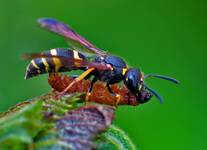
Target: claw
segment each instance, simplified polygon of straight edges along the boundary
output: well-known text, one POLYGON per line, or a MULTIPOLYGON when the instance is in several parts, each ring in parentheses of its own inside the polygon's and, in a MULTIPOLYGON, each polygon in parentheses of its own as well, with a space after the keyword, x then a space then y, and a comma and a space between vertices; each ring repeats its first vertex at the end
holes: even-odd
POLYGON ((86 94, 85 101, 88 102, 91 95, 91 93, 89 92, 86 94))
POLYGON ((116 99, 115 106, 117 107, 121 99, 121 96, 119 94, 115 94, 116 99))

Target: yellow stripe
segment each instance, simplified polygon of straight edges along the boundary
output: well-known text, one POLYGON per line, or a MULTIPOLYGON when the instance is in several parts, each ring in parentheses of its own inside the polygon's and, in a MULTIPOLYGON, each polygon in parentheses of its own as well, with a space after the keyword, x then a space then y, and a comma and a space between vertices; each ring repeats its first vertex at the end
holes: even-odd
POLYGON ((38 65, 34 62, 34 60, 31 61, 31 62, 33 66, 37 69, 40 69, 38 65))
POLYGON ((50 51, 51 55, 56 56, 57 56, 57 50, 55 49, 51 49, 50 51))
MULTIPOLYGON (((59 58, 52 58, 55 68, 55 72, 58 72, 59 70, 62 65, 62 64, 59 58)), ((57 50, 55 49, 51 49, 50 52, 51 55, 53 56, 57 56, 57 50)))
POLYGON ((59 70, 62 65, 62 64, 59 58, 53 58, 53 60, 55 68, 55 72, 58 72, 59 70))
POLYGON ((46 72, 49 72, 49 65, 46 59, 45 58, 41 58, 42 61, 45 67, 46 72))
POLYGON ((125 75, 126 71, 127 73, 128 68, 123 68, 122 71, 122 75, 125 75))
POLYGON ((82 60, 82 58, 80 58, 78 52, 73 50, 74 58, 80 60, 82 60))
MULTIPOLYGON (((73 55, 74 59, 78 60, 82 60, 82 58, 80 58, 77 51, 73 50, 73 55)), ((74 61, 75 66, 78 67, 80 66, 80 63, 76 61, 74 61)))
MULTIPOLYGON (((55 68, 55 72, 58 72, 59 70, 62 65, 62 64, 59 58, 52 58, 55 68)), ((55 49, 51 49, 50 52, 51 55, 53 56, 57 56, 57 50, 55 49)))

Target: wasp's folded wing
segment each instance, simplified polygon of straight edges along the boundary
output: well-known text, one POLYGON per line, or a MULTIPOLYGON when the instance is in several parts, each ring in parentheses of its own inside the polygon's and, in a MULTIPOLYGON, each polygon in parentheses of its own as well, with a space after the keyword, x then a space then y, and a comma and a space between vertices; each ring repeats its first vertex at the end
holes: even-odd
POLYGON ((41 27, 57 34, 62 36, 66 38, 66 39, 69 43, 71 47, 82 52, 86 51, 92 53, 94 53, 100 55, 106 55, 106 52, 98 48, 92 44, 84 38, 77 33, 69 26, 63 23, 51 18, 42 18, 38 20, 38 22, 40 26, 41 27))
POLYGON ((63 66, 66 67, 70 67, 68 68, 75 67, 81 67, 94 68, 100 71, 103 70, 108 70, 112 69, 108 66, 104 64, 94 62, 90 62, 82 59, 70 58, 63 56, 58 56, 49 54, 41 53, 28 53, 30 54, 25 54, 23 55, 23 59, 28 60, 30 60, 38 58, 55 58, 59 59, 63 66))

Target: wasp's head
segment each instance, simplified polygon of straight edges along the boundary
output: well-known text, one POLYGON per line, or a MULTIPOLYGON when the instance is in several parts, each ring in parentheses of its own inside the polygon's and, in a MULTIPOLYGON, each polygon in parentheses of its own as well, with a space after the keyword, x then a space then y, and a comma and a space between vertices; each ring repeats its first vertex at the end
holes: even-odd
POLYGON ((131 68, 129 69, 128 69, 125 75, 124 82, 127 87, 132 93, 136 93, 139 92, 142 87, 143 77, 141 71, 139 69, 131 68))
POLYGON ((124 78, 124 82, 127 87, 130 91, 131 92, 135 95, 136 95, 137 99, 139 102, 140 103, 144 103, 150 100, 152 96, 151 92, 147 91, 144 87, 144 76, 142 72, 139 69, 131 68, 129 69, 128 69, 126 73, 124 78))
POLYGON ((145 79, 150 77, 154 77, 167 80, 177 84, 179 83, 179 81, 173 78, 166 76, 154 74, 148 74, 144 76, 144 75, 139 69, 132 68, 128 69, 124 77, 124 82, 127 87, 131 92, 137 96, 137 100, 141 103, 144 103, 150 100, 153 94, 160 102, 161 103, 163 103, 163 98, 154 90, 148 86, 147 85, 144 81, 145 79))

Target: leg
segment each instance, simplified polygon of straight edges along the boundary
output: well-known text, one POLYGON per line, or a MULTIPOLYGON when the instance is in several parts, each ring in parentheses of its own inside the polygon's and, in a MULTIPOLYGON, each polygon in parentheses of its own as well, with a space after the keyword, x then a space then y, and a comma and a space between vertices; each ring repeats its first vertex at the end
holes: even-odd
POLYGON ((90 86, 86 95, 85 101, 87 102, 89 99, 89 95, 90 97, 93 87, 94 83, 97 81, 97 77, 94 77, 91 82, 90 86))
POLYGON ((110 91, 110 94, 116 97, 115 107, 116 106, 119 104, 121 98, 119 94, 115 94, 112 90, 108 83, 107 82, 107 86, 109 93, 110 91))
POLYGON ((60 97, 66 93, 67 93, 68 90, 76 83, 82 80, 93 71, 95 70, 95 68, 91 68, 87 70, 78 77, 73 80, 74 81, 70 83, 63 91, 58 94, 59 98, 60 97))

